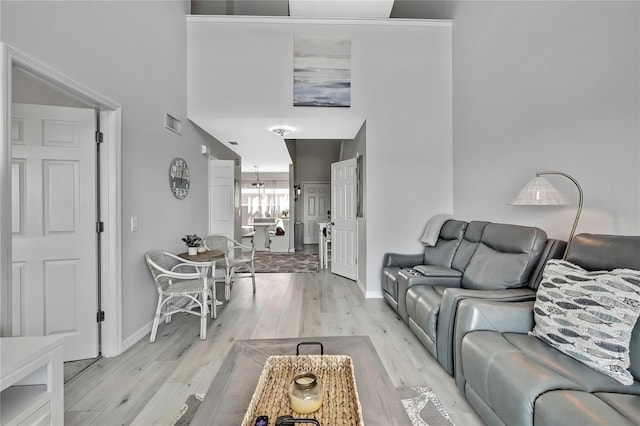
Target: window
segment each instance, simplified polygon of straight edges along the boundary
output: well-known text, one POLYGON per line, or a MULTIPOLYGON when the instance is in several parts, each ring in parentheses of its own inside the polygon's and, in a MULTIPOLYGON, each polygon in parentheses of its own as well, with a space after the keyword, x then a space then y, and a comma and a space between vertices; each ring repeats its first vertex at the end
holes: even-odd
POLYGON ((272 217, 274 218, 281 217, 283 209, 288 211, 290 205, 289 200, 290 194, 288 180, 269 180, 267 181, 260 181, 261 187, 254 186, 255 181, 243 181, 241 194, 242 222, 243 225, 249 225, 253 223, 253 218, 272 217))

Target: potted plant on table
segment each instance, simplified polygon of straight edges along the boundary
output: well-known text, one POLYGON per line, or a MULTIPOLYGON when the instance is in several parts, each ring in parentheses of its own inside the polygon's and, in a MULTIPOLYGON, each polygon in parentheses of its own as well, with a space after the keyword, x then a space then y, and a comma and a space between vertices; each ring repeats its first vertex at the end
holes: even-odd
POLYGON ((188 254, 191 255, 196 255, 199 247, 202 240, 198 235, 194 234, 192 235, 186 235, 182 239, 182 240, 186 245, 188 250, 188 254))

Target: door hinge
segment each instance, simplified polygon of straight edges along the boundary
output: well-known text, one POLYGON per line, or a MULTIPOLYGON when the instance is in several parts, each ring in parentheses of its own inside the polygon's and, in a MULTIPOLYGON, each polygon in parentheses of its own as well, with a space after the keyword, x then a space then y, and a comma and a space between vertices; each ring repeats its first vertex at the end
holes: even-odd
POLYGON ((97 144, 103 143, 103 138, 104 140, 103 133, 99 131, 96 131, 95 134, 95 140, 97 144))
POLYGON ((105 320, 105 312, 103 311, 98 311, 97 314, 97 322, 104 322, 105 320))
POLYGON ((100 221, 101 222, 96 222, 96 233, 100 233, 104 232, 104 222, 100 221))

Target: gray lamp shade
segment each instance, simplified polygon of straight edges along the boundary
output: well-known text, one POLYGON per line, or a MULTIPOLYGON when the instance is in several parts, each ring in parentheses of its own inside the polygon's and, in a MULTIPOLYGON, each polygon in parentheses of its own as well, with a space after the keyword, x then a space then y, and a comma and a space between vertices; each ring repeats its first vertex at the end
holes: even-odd
POLYGON ((509 204, 512 205, 565 205, 570 204, 563 194, 550 182, 545 178, 541 176, 536 176, 525 186, 509 204))

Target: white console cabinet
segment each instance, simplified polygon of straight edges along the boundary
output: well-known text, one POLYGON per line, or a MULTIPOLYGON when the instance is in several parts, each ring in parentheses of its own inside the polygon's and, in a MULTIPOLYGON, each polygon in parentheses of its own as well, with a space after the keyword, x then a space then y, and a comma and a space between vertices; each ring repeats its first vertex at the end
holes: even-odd
POLYGON ((63 363, 62 338, 57 336, 46 336, 42 337, 12 337, 0 338, 0 425, 60 425, 64 424, 63 385, 63 363))

